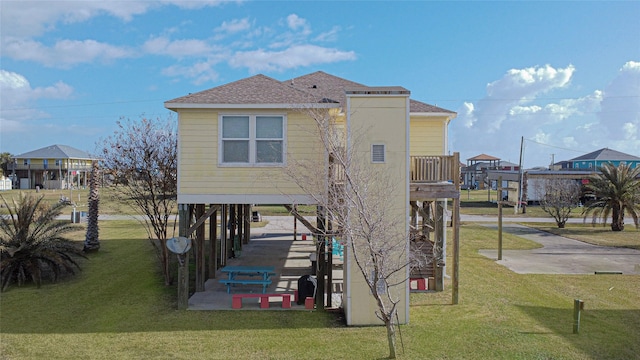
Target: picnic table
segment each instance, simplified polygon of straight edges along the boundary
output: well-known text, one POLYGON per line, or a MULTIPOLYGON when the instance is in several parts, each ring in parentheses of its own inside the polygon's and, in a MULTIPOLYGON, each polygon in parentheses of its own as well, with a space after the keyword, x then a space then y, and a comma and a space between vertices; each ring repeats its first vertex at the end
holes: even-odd
POLYGON ((275 266, 226 266, 221 269, 221 272, 229 274, 227 279, 222 279, 219 281, 227 286, 227 293, 231 292, 231 286, 238 284, 245 285, 262 285, 262 294, 266 293, 266 287, 272 283, 271 276, 275 275, 275 266))

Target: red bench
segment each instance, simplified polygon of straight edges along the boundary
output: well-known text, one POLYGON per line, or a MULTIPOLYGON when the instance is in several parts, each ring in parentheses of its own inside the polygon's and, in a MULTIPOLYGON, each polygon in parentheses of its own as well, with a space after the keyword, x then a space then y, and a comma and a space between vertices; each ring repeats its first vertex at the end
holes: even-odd
POLYGON ((232 294, 232 309, 238 309, 242 308, 242 298, 260 298, 260 308, 269 308, 269 297, 282 297, 282 308, 291 308, 291 294, 283 293, 261 294, 253 293, 248 294, 232 294))
POLYGON ((416 282, 416 288, 415 289, 411 287, 411 283, 410 286, 410 290, 413 290, 424 291, 428 290, 427 285, 427 279, 423 278, 410 278, 410 282, 416 282))
MULTIPOLYGON (((312 297, 306 297, 305 300, 304 305, 305 303, 305 309, 308 309, 313 310, 315 305, 315 299, 312 297)), ((294 290, 294 300, 297 304, 298 300, 298 290, 294 290)))

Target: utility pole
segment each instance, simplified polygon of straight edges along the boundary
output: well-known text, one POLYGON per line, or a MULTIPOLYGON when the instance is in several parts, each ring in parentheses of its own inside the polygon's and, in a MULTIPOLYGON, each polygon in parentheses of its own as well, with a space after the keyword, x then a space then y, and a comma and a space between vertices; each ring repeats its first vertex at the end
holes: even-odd
POLYGON ((524 138, 522 135, 521 140, 520 152, 519 163, 519 178, 518 197, 516 206, 514 207, 516 215, 518 213, 521 203, 522 199, 523 183, 523 167, 522 169, 523 163, 523 154, 524 138))

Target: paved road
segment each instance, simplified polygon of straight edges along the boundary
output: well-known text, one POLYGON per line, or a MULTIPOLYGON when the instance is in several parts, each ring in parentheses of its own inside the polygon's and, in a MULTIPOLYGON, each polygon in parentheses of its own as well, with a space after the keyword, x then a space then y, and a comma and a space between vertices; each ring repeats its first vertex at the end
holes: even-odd
MULTIPOLYGON (((504 265, 516 273, 527 274, 595 274, 595 272, 620 272, 624 274, 640 274, 640 250, 625 248, 598 246, 575 240, 555 235, 517 224, 503 224, 503 231, 542 244, 542 248, 530 250, 503 250, 502 260, 497 260, 497 250, 480 250, 479 253, 489 258, 496 260, 498 264, 504 265)), ((497 225, 487 224, 485 226, 497 228, 497 225)))

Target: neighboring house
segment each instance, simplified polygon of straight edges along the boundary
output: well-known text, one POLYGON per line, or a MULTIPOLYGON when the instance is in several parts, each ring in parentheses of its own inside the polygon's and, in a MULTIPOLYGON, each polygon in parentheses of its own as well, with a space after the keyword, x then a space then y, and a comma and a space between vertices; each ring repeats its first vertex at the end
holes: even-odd
POLYGON ((587 154, 574 158, 562 163, 563 167, 578 169, 595 169, 607 163, 610 163, 616 166, 622 163, 630 165, 633 168, 640 166, 640 157, 605 148, 603 148, 587 154))
POLYGON ((474 157, 467 159, 467 166, 461 169, 463 189, 484 189, 488 187, 491 188, 491 185, 487 178, 487 171, 519 171, 519 165, 511 163, 507 161, 503 161, 499 158, 485 154, 481 154, 474 157))
MULTIPOLYGON (((459 207, 459 159, 458 154, 448 155, 448 124, 456 116, 454 112, 410 99, 410 92, 402 87, 370 87, 322 72, 316 72, 282 82, 260 74, 165 102, 165 107, 178 113, 178 207, 195 211, 197 221, 212 221, 219 210, 222 223, 220 253, 209 253, 209 278, 213 278, 217 268, 225 265, 226 255, 235 245, 230 239, 248 240, 248 229, 236 222, 235 218, 248 219, 251 204, 316 204, 314 197, 304 191, 287 172, 287 166, 304 161, 315 161, 327 167, 329 157, 320 143, 316 126, 306 110, 326 110, 338 119, 337 126, 345 132, 346 146, 353 146, 356 152, 364 155, 366 165, 382 172, 391 172, 396 175, 400 191, 394 191, 388 211, 405 219, 410 219, 410 208, 418 209, 418 202, 438 201, 443 203, 451 197, 459 207), (361 130, 359 142, 352 142, 350 135, 361 130)), ((375 302, 345 245, 344 309, 348 325, 378 324, 375 302)), ((205 248, 196 248, 196 291, 204 291, 205 248)), ((407 323, 409 318, 409 280, 399 295, 398 313, 400 323, 407 323)), ((399 225, 398 231, 406 234, 408 250, 410 223, 399 225)), ((443 240, 446 220, 437 222, 443 240)), ((192 221, 182 217, 181 228, 188 228, 192 221)), ((459 224, 455 221, 454 240, 456 244, 459 224)), ((454 272, 455 293, 457 297, 457 271, 454 272)), ((318 176, 327 173, 327 169, 318 168, 318 176)), ((217 235, 213 232, 208 239, 215 239, 217 235)), ((443 273, 438 274, 442 284, 443 273)))
MULTIPOLYGON (((528 204, 537 204, 544 195, 544 182, 549 179, 563 179, 572 180, 581 184, 586 184, 590 176, 595 175, 598 167, 608 163, 616 165, 623 163, 635 167, 640 166, 640 158, 635 156, 604 148, 569 160, 560 161, 552 164, 551 169, 540 168, 526 169, 522 171, 522 183, 520 177, 520 173, 517 166, 510 171, 503 169, 488 170, 484 171, 486 182, 497 185, 498 178, 503 180, 503 188, 507 188, 503 193, 503 198, 507 198, 510 204, 514 205, 520 200, 528 204), (520 184, 522 184, 523 191, 521 200, 519 193, 520 184)), ((583 197, 580 201, 584 203, 585 199, 583 197)), ((491 187, 495 189, 495 185, 491 187)))
POLYGON ((69 186, 76 187, 82 187, 87 186, 89 176, 91 169, 91 162, 95 160, 92 156, 85 152, 69 146, 63 145, 53 145, 14 156, 14 160, 13 164, 9 164, 8 170, 14 182, 14 188, 25 189, 34 189, 37 187, 44 189, 68 189, 69 186))
POLYGON ((514 206, 522 199, 522 204, 537 204, 544 195, 544 186, 546 180, 555 179, 561 179, 572 180, 578 183, 585 184, 590 176, 595 174, 595 170, 551 170, 527 169, 522 171, 522 181, 523 195, 521 199, 519 194, 521 175, 519 171, 494 170, 488 170, 486 173, 486 179, 491 184, 491 188, 488 188, 488 201, 493 201, 498 200, 491 197, 491 189, 496 190, 501 178, 503 191, 501 196, 502 200, 507 200, 509 205, 514 206))

